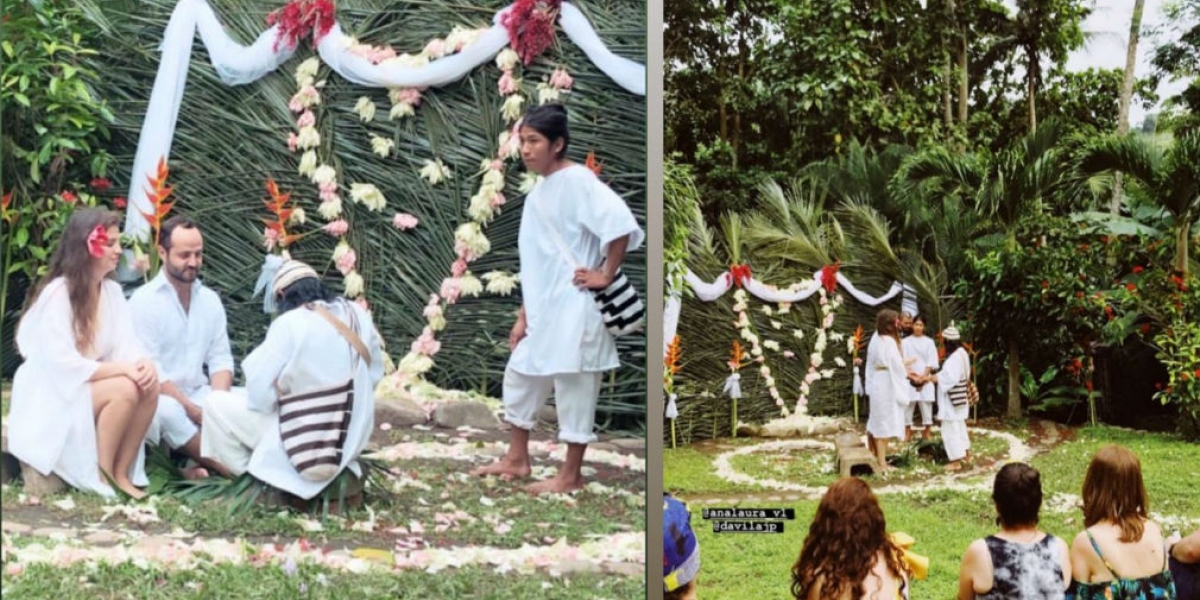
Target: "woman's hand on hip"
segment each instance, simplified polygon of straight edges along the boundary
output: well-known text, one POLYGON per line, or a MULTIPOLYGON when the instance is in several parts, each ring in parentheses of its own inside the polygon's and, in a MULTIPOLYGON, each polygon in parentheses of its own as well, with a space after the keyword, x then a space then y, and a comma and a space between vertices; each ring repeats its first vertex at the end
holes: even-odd
POLYGON ((574 285, 588 289, 595 290, 601 290, 612 284, 613 276, 607 274, 600 270, 592 270, 580 268, 575 271, 573 279, 574 285))

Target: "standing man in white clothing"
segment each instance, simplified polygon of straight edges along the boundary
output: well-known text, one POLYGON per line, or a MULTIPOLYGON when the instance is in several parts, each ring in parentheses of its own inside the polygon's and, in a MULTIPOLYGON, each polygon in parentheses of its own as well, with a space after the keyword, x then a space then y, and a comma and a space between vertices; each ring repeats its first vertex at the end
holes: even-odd
MULTIPOLYGON (((184 217, 176 216, 166 221, 162 227, 158 252, 162 266, 156 277, 135 291, 130 301, 137 333, 149 353, 157 362, 161 380, 159 402, 154 419, 147 433, 147 442, 156 443, 164 439, 171 448, 182 451, 205 467, 227 477, 229 471, 218 462, 201 457, 199 428, 203 421, 203 406, 213 392, 229 392, 232 388, 234 364, 226 327, 226 314, 218 295, 199 281, 198 274, 203 262, 203 240, 198 224, 184 217)), ((206 476, 204 469, 193 469, 184 473, 190 478, 206 476)))
POLYGON ((626 253, 637 249, 646 237, 626 203, 587 168, 565 158, 569 137, 565 107, 551 104, 531 108, 519 129, 522 159, 527 169, 543 177, 525 199, 518 240, 523 304, 509 338, 512 355, 505 371, 503 387, 505 418, 511 425, 509 451, 499 461, 471 472, 475 476, 494 475, 525 478, 531 474, 528 438, 537 420, 537 412, 553 392, 560 430, 558 438, 567 444, 566 457, 556 477, 527 486, 530 493, 561 493, 583 488, 582 464, 587 445, 597 440, 593 431, 602 373, 620 367, 614 336, 606 329, 592 292, 610 286, 626 253))

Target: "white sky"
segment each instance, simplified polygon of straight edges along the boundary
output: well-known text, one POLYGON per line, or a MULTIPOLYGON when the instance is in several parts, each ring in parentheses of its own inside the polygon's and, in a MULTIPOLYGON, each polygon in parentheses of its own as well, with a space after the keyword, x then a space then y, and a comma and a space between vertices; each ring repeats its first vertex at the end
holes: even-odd
MULTIPOLYGON (((1066 66, 1072 70, 1083 70, 1089 68, 1124 68, 1125 64, 1128 38, 1132 15, 1133 0, 1095 0, 1093 13, 1083 24, 1084 31, 1093 34, 1085 47, 1072 53, 1066 66)), ((1163 24, 1165 20, 1163 13, 1164 0, 1146 0, 1138 48, 1138 59, 1134 73, 1139 78, 1149 76, 1152 68, 1150 64, 1155 40, 1147 35, 1147 31, 1155 26, 1163 24)), ((1161 99, 1180 92, 1187 85, 1184 81, 1162 82, 1158 90, 1161 99)), ((1130 110, 1130 125, 1135 128, 1139 126, 1147 112, 1135 103, 1130 110)))

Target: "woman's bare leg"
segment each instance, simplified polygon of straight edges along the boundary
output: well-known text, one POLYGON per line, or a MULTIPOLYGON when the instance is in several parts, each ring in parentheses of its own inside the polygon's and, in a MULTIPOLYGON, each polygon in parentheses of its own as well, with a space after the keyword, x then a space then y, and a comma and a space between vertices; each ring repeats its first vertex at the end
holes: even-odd
MULTIPOLYGON (((136 489, 130 479, 130 470, 144 442, 144 438, 152 420, 156 409, 159 395, 159 389, 157 385, 147 390, 138 390, 139 394, 131 416, 122 435, 114 466, 114 479, 123 489, 127 487, 136 489)), ((136 497, 141 497, 136 494, 130 494, 136 497)))
POLYGON ((118 457, 131 419, 134 415, 138 403, 139 391, 135 383, 126 377, 115 377, 91 383, 94 416, 96 427, 97 449, 99 467, 103 473, 116 482, 121 489, 132 496, 140 497, 145 494, 128 482, 128 474, 117 470, 118 457))

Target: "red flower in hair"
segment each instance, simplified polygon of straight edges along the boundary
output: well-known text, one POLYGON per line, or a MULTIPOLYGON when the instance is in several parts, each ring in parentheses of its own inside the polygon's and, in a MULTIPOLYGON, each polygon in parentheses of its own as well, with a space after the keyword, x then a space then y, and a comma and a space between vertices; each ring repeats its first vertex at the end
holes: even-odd
POLYGON ((103 258, 105 250, 110 241, 107 232, 107 228, 102 225, 97 225, 88 236, 87 241, 89 253, 96 258, 103 258))

